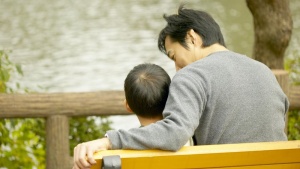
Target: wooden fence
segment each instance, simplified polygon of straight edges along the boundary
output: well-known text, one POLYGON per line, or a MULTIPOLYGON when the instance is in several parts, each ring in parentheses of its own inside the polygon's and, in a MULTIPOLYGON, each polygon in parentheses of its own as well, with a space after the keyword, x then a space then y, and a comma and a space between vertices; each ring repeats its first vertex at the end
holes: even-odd
MULTIPOLYGON (((69 152, 69 117, 82 116, 92 116, 115 115, 129 115, 123 107, 124 93, 123 91, 101 91, 99 92, 73 93, 43 93, 21 94, 0 94, 0 118, 33 118, 42 117, 46 118, 46 169, 69 169, 71 168, 69 152)), ((300 109, 300 86, 290 86, 288 83, 288 72, 281 70, 273 70, 274 73, 277 79, 284 91, 289 97, 290 103, 290 110, 300 109)))

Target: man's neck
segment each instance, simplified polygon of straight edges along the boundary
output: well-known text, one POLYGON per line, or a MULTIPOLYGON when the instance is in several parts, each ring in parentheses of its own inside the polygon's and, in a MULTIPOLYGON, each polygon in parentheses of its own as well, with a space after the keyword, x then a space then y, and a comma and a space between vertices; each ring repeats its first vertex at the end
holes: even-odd
POLYGON ((229 51, 227 48, 221 45, 216 43, 217 44, 214 44, 208 47, 206 47, 202 49, 203 51, 201 59, 202 58, 203 58, 213 53, 223 51, 229 51))

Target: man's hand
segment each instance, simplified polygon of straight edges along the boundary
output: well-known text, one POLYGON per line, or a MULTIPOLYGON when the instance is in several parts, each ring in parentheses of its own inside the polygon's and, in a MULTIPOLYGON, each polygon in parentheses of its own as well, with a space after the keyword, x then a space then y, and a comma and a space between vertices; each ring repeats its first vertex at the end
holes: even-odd
POLYGON ((108 138, 101 138, 103 139, 99 139, 87 142, 82 143, 77 145, 74 149, 74 164, 73 169, 88 169, 93 165, 97 163, 93 157, 93 155, 94 153, 102 150, 106 150, 111 149, 111 144, 108 138))

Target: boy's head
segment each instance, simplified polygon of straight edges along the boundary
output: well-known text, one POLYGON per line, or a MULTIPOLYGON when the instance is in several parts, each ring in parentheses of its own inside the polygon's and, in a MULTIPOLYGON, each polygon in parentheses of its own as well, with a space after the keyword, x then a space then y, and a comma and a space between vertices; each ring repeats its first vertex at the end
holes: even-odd
POLYGON ((169 76, 165 70, 159 66, 154 64, 147 63, 141 64, 136 66, 130 71, 125 80, 124 87, 126 100, 129 107, 136 115, 142 117, 146 118, 150 118, 154 117, 161 116, 163 110, 165 106, 169 91, 169 87, 171 80, 169 76))

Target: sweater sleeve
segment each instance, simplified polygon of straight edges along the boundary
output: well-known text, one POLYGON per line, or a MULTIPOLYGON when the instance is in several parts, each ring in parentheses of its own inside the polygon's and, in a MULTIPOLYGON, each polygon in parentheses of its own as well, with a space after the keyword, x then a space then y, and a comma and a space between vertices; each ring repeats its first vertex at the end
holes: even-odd
POLYGON ((134 128, 127 131, 125 130, 117 130, 119 131, 112 130, 108 131, 107 134, 112 144, 112 149, 158 149, 176 151, 180 149, 192 136, 199 123, 199 118, 201 117, 201 113, 205 106, 206 96, 203 86, 191 76, 180 71, 174 77, 171 83, 167 102, 163 113, 164 119, 150 125, 140 128, 134 128))

